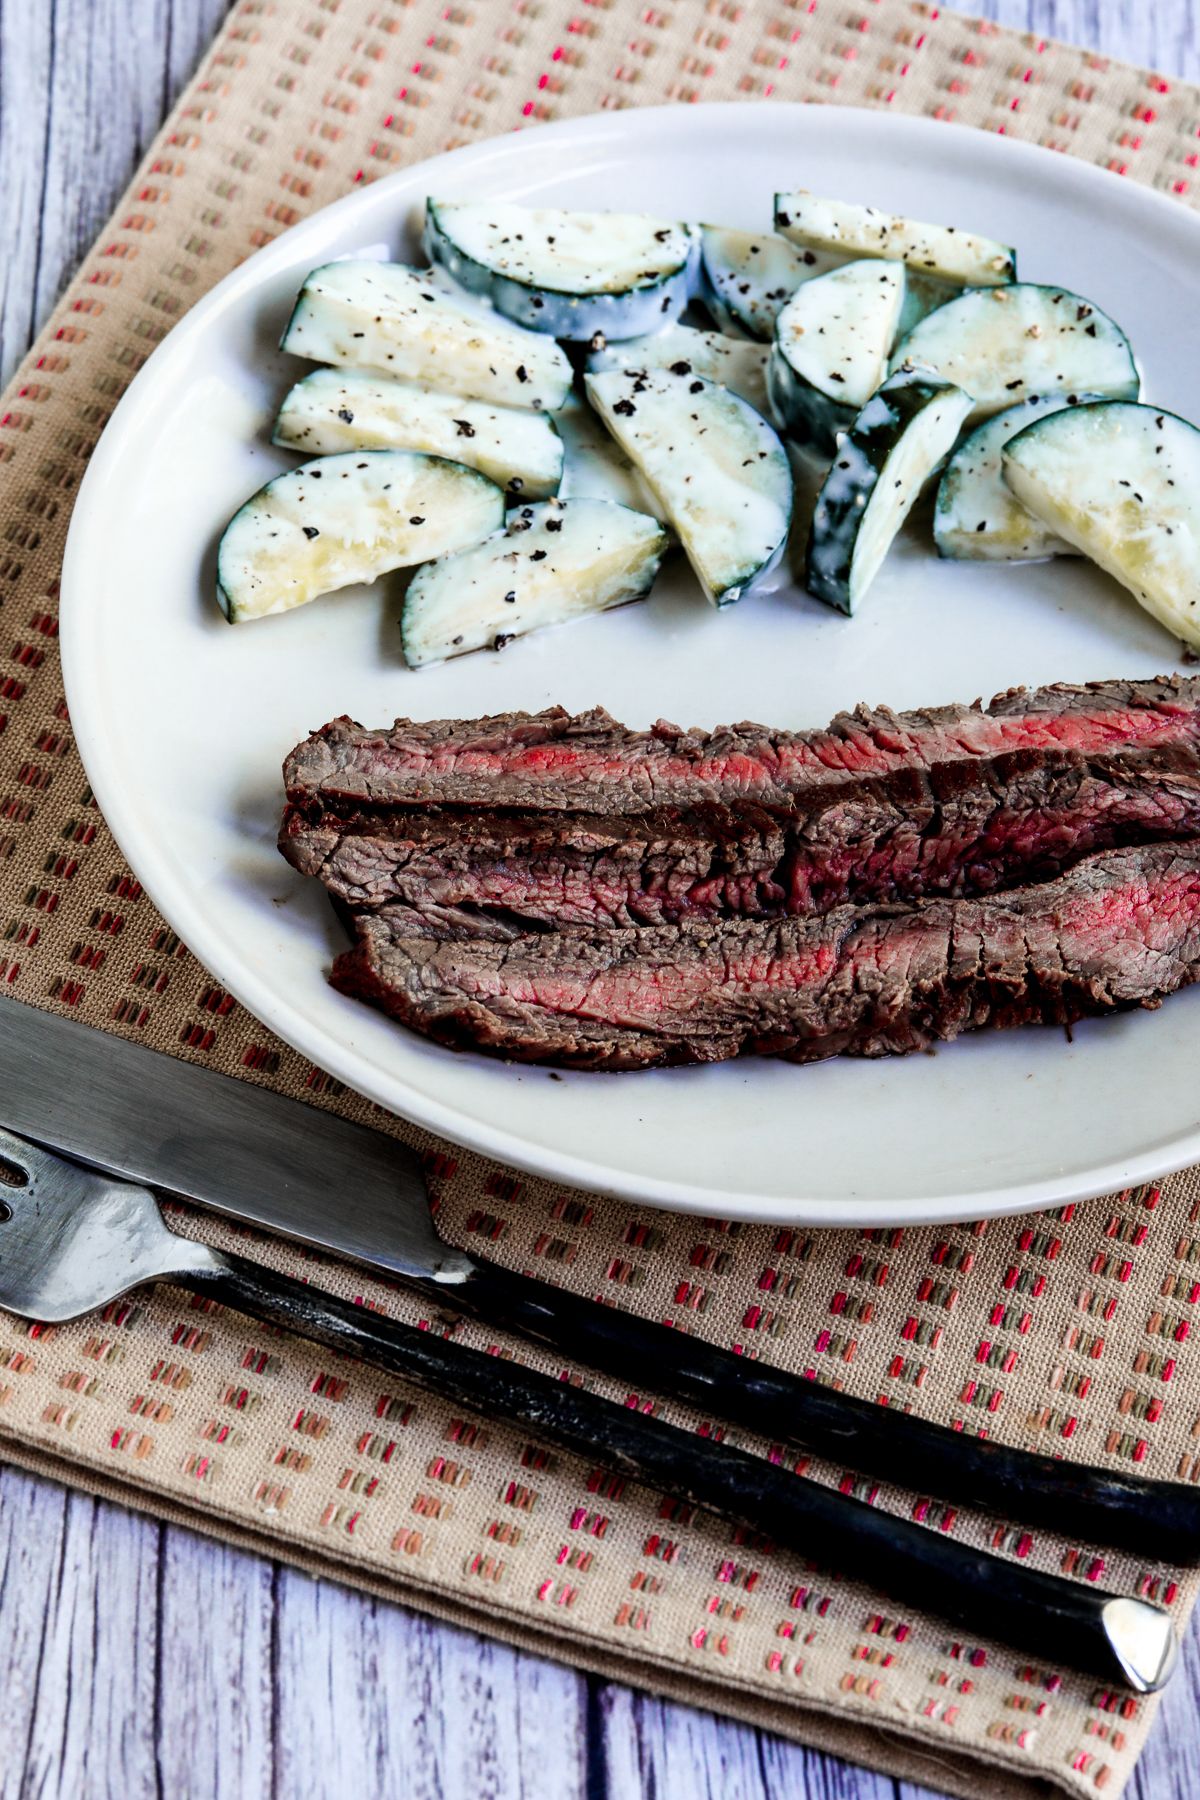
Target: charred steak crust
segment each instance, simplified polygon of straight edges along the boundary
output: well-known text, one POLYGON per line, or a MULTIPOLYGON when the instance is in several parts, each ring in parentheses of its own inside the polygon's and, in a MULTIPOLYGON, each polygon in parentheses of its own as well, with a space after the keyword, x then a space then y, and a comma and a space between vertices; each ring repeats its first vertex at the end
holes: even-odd
POLYGON ((1071 1020, 1130 1007, 1150 1007, 1200 974, 1200 841, 1106 852, 1089 858, 1052 882, 979 899, 931 900, 915 906, 839 907, 823 917, 482 937, 445 915, 433 921, 399 904, 356 915, 358 942, 333 965, 332 983, 444 1044, 531 1062, 614 1070, 717 1061, 751 1052, 810 1062, 839 1054, 902 1054, 982 1028, 1071 1020))

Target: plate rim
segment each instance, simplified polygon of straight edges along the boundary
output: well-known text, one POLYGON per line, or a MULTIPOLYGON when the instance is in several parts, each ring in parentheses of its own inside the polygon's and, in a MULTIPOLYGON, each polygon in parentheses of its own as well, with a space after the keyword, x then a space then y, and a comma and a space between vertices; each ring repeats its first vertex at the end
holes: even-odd
POLYGON ((479 140, 423 159, 328 203, 244 259, 198 300, 148 358, 120 399, 89 460, 72 509, 61 573, 60 638, 64 685, 73 733, 99 808, 114 840, 155 905, 203 967, 211 970, 256 1019, 307 1058, 389 1113, 503 1165, 534 1176, 642 1206, 757 1222, 832 1229, 902 1223, 918 1225, 1018 1215, 1087 1199, 1162 1177, 1200 1159, 1200 1120, 1191 1130, 1122 1161, 926 1201, 864 1195, 782 1199, 643 1177, 530 1143, 436 1098, 416 1093, 404 1079, 389 1082, 358 1058, 351 1042, 327 1039, 242 960, 228 978, 220 933, 153 857, 154 834, 138 825, 136 797, 126 794, 105 761, 103 709, 88 700, 85 571, 95 553, 91 541, 104 517, 93 502, 111 476, 154 384, 212 313, 288 265, 296 243, 317 221, 352 216, 370 195, 373 201, 484 162, 524 161, 532 142, 620 138, 633 125, 646 132, 709 114, 757 125, 782 114, 834 113, 888 137, 928 140, 933 131, 956 138, 971 154, 1047 167, 1112 202, 1123 191, 1137 210, 1155 211, 1200 238, 1200 216, 1158 189, 1122 180, 1098 165, 977 127, 917 115, 799 101, 721 101, 666 105, 582 115, 479 140), (410 1100, 403 1105, 394 1090, 399 1084, 410 1100))

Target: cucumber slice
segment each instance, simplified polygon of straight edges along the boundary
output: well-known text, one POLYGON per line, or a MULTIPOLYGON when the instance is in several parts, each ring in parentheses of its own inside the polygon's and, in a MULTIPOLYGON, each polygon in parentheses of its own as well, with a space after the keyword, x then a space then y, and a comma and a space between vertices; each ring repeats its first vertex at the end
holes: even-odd
POLYGON ((1023 561, 1075 553, 1073 547, 1022 506, 1004 480, 1001 454, 1006 442, 1037 420, 1098 396, 1034 396, 991 417, 973 431, 954 452, 939 484, 934 521, 934 538, 940 555, 958 560, 1023 561))
POLYGON ((217 600, 229 621, 236 623, 294 609, 321 595, 446 553, 478 540, 504 522, 504 500, 502 490, 480 473, 454 462, 413 451, 357 451, 318 459, 280 475, 253 495, 232 518, 219 544, 217 600))
POLYGON ((1031 395, 1095 393, 1113 399, 1137 399, 1141 385, 1129 342, 1114 321, 1089 301, 1062 288, 1022 283, 987 291, 970 291, 929 315, 899 343, 892 358, 893 371, 908 363, 928 369, 973 394, 973 420, 983 419, 1031 395))
POLYGON ((794 244, 817 251, 901 261, 921 273, 962 286, 994 286, 1014 281, 1016 273, 1016 254, 1010 247, 988 238, 937 225, 923 223, 861 205, 817 197, 803 190, 775 195, 775 229, 794 244))
POLYGON ((505 528, 481 543, 421 567, 409 585, 400 619, 405 660, 414 668, 485 647, 502 648, 514 636, 642 599, 651 588, 669 539, 656 520, 611 501, 583 498, 522 507, 510 515, 505 528))
POLYGON ((512 504, 527 499, 541 500, 558 491, 563 474, 564 448, 553 420, 548 414, 501 406, 465 397, 437 393, 366 372, 319 368, 294 385, 286 396, 273 428, 273 443, 311 456, 358 449, 392 448, 424 451, 475 468, 506 490, 512 504))
POLYGON ((1200 431, 1180 417, 1149 406, 1104 401, 1063 411, 1028 427, 1003 448, 1004 477, 1018 500, 1050 528, 1126 586, 1143 607, 1186 644, 1200 648, 1200 431))
POLYGON ((677 324, 649 336, 627 340, 592 351, 587 358, 587 369, 593 373, 614 369, 642 373, 664 370, 680 378, 700 377, 725 386, 749 402, 756 410, 765 414, 768 410, 766 373, 770 351, 765 344, 677 324))
POLYGON ((904 370, 890 377, 866 403, 840 447, 816 502, 807 554, 806 585, 810 594, 851 615, 877 573, 895 537, 929 477, 949 453, 970 410, 971 396, 922 370, 904 370))
POLYGON ((534 209, 498 202, 460 202, 427 200, 424 243, 427 254, 466 289, 485 296, 498 311, 524 327, 559 338, 586 342, 598 332, 615 339, 642 335, 676 318, 687 302, 691 270, 698 254, 698 241, 688 226, 643 215, 534 209))
POLYGON ((756 233, 704 224, 700 229, 699 297, 721 330, 743 331, 753 338, 771 341, 778 314, 799 286, 838 265, 843 258, 810 249, 797 248, 771 231, 756 233))
POLYGON ((284 351, 319 362, 372 370, 423 386, 515 407, 553 410, 562 405, 573 381, 570 365, 561 347, 539 334, 527 333, 486 311, 453 298, 420 271, 389 263, 350 259, 316 268, 305 280, 280 345, 284 351))
POLYGON ((707 597, 719 607, 736 601, 776 566, 785 551, 794 491, 786 450, 769 424, 739 396, 700 377, 685 378, 613 372, 586 375, 587 396, 611 433, 637 466, 673 526, 707 597))
POLYGON ((859 259, 803 285, 780 312, 768 372, 768 387, 774 418, 786 435, 817 451, 833 455, 839 433, 849 429, 859 411, 884 380, 905 296, 905 273, 903 265, 859 259))

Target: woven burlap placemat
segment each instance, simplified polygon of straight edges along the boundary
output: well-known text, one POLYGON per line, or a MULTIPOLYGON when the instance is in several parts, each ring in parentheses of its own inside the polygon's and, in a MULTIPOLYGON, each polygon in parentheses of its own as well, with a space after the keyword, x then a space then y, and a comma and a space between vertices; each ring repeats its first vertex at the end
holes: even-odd
MULTIPOLYGON (((251 250, 356 183, 471 138, 594 110, 669 100, 781 98, 899 108, 1007 132, 1097 162, 1192 202, 1200 93, 1145 72, 904 0, 643 6, 640 0, 521 0, 490 6, 430 0, 242 0, 0 406, 0 920, 0 985, 6 994, 380 1125, 422 1144, 448 1236, 569 1287, 956 1427, 1167 1477, 1200 1474, 1200 1365, 1188 1338, 1200 1257, 1197 1173, 1049 1216, 977 1226, 821 1235, 643 1213, 517 1176, 390 1122, 274 1039, 190 958, 124 865, 96 809, 72 741, 56 651, 56 586, 72 496, 91 448, 126 384, 186 308, 251 250)), ((539 1650, 962 1794, 1120 1793, 1155 1706, 1020 1658, 984 1638, 957 1642, 936 1619, 896 1610, 854 1578, 764 1542, 405 1390, 401 1384, 165 1288, 67 1328, 45 1329, 0 1315, 0 1452, 16 1463, 539 1650)), ((948 1510, 916 1485, 874 1488, 783 1443, 754 1446, 802 1471, 1001 1553, 1166 1602, 1185 1623, 1196 1581, 1070 1540, 948 1510)), ((387 1285, 256 1237, 251 1253, 408 1319, 421 1309, 387 1285)), ((183 1210, 179 1228, 225 1244, 248 1236, 183 1210)), ((620 1389, 619 1398, 707 1430, 709 1422, 620 1389)), ((489 1346, 485 1328, 462 1325, 463 1340, 489 1346)))

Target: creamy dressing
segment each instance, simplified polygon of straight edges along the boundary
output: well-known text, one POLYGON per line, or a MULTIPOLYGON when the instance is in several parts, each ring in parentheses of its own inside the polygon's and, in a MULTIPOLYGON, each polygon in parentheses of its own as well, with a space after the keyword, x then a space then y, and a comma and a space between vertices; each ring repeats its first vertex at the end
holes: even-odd
POLYGON ((473 470, 410 451, 358 451, 309 462, 276 478, 242 507, 225 531, 218 552, 218 591, 228 616, 235 622, 291 610, 321 595, 456 550, 495 529, 504 519, 502 490, 473 470))
POLYGON ((770 352, 768 345, 675 323, 660 332, 598 348, 589 355, 587 365, 589 372, 612 370, 637 371, 666 371, 681 379, 700 377, 727 387, 764 415, 768 412, 766 373, 770 352))
POLYGON ((961 285, 990 286, 1013 281, 1015 274, 1015 255, 1011 248, 989 238, 938 225, 919 222, 862 205, 819 197, 802 190, 775 195, 775 221, 777 230, 794 243, 824 251, 901 261, 924 273, 961 285))
POLYGON ((883 381, 905 296, 905 278, 902 266, 859 259, 800 287, 782 310, 776 322, 775 351, 801 380, 840 404, 855 409, 862 407, 883 381))
POLYGON ((645 215, 529 208, 499 201, 465 202, 429 200, 429 209, 441 234, 465 256, 497 274, 525 285, 573 295, 618 294, 640 286, 657 284, 689 263, 693 243, 687 226, 645 215))
POLYGON ((514 510, 504 530, 488 540, 422 568, 408 587, 401 624, 406 659, 412 668, 488 646, 500 648, 513 636, 640 599, 650 590, 668 540, 655 519, 604 500, 579 499, 568 502, 555 500, 514 510))
POLYGON ((792 511, 792 479, 786 453, 774 431, 751 407, 728 390, 697 378, 685 380, 667 376, 636 377, 613 372, 587 376, 587 393, 615 439, 626 450, 657 495, 708 597, 717 604, 731 603, 783 554, 792 511))
POLYGON ((706 225, 701 227, 702 292, 706 305, 720 324, 740 329, 761 340, 771 340, 777 317, 789 298, 803 283, 823 274, 843 261, 839 255, 795 246, 771 231, 753 232, 706 225))
MULTIPOLYGON (((941 555, 968 560, 1027 561, 1074 553, 1074 548, 1019 502, 1002 475, 1003 445, 1032 423, 1078 402, 1066 396, 1054 395, 1046 397, 1034 396, 979 425, 953 455, 939 485, 934 526, 935 540, 941 555)), ((1099 396, 1083 395, 1078 400, 1089 401, 1099 396)))
POLYGON ((642 477, 630 456, 613 440, 596 414, 583 400, 573 394, 554 418, 564 443, 565 469, 560 492, 563 497, 584 497, 611 500, 652 516, 665 523, 665 510, 642 477))
POLYGON ((1200 648, 1200 432, 1185 420, 1146 405, 1107 403, 1060 412, 1015 438, 1003 451, 1005 478, 1018 499, 1056 532, 1114 576, 1173 634, 1200 648))
POLYGON ((1096 393, 1113 399, 1137 399, 1141 384, 1128 342, 1114 321, 1088 300, 1064 289, 1026 283, 967 293, 926 317, 898 346, 890 362, 893 372, 908 363, 928 369, 972 394, 975 404, 972 418, 979 421, 1031 395, 1096 393))
POLYGON ((331 264, 312 272, 306 280, 280 347, 309 360, 371 370, 418 384, 514 406, 551 409, 561 404, 571 385, 571 366, 558 344, 543 335, 525 331, 494 314, 458 303, 422 272, 394 264, 355 260, 331 264))
POLYGON ((520 498, 541 499, 557 491, 563 471, 564 447, 549 415, 456 395, 447 395, 361 371, 320 368, 301 380, 288 392, 274 426, 274 443, 312 456, 366 448, 411 449, 442 456, 475 468, 520 498))

